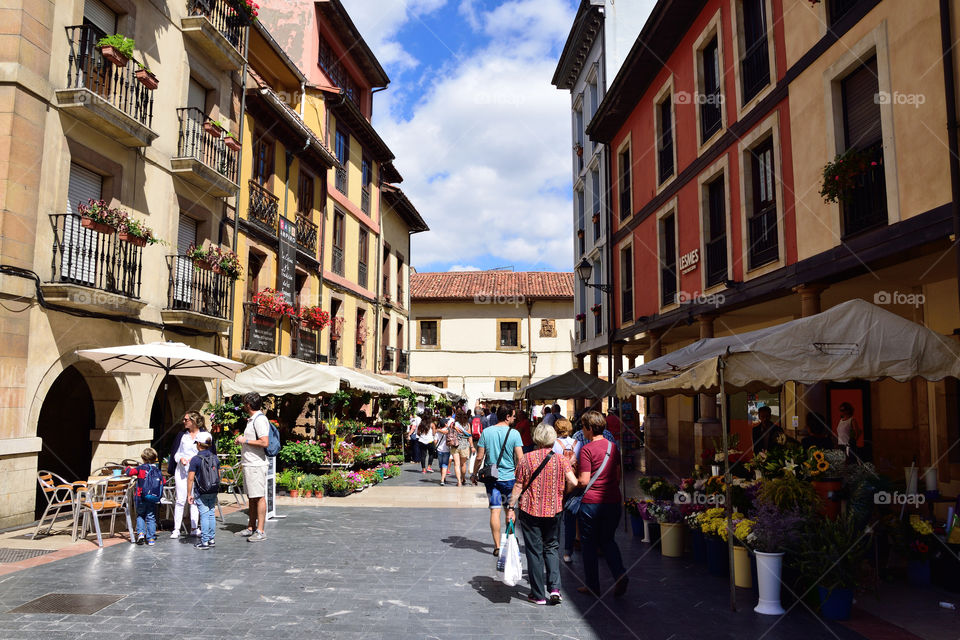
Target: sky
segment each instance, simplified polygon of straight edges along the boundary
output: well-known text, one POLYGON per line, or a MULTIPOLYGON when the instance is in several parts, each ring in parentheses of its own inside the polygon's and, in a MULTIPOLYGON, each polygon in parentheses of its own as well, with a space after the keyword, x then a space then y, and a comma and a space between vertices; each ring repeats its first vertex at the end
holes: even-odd
POLYGON ((579 4, 577 0, 341 0, 391 80, 389 88, 374 95, 373 125, 397 157, 394 164, 404 178, 401 186, 432 230, 413 236, 412 265, 420 272, 504 268, 545 271, 572 270, 573 263, 570 94, 549 84, 579 4))

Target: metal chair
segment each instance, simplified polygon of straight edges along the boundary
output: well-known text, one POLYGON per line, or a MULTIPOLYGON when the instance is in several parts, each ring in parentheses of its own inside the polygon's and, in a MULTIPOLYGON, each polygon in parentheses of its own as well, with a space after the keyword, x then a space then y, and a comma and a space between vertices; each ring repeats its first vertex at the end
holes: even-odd
POLYGON ((238 506, 243 506, 245 503, 245 497, 242 490, 242 475, 238 473, 237 467, 230 465, 222 465, 220 468, 220 478, 221 490, 229 494, 232 494, 238 506))
POLYGON ((46 519, 50 515, 50 521, 45 535, 49 535, 57 518, 65 508, 72 518, 72 537, 76 539, 77 524, 76 497, 76 490, 85 486, 85 482, 70 483, 60 476, 49 471, 42 470, 37 473, 37 479, 44 496, 47 500, 47 504, 33 535, 34 540, 39 533, 46 519))
POLYGON ((77 491, 77 503, 83 518, 81 529, 81 536, 87 535, 88 521, 92 520, 97 537, 98 546, 103 547, 99 518, 106 516, 111 516, 110 534, 114 534, 116 516, 121 513, 125 516, 131 543, 135 543, 135 536, 130 513, 131 495, 131 488, 135 479, 128 477, 110 477, 97 482, 77 491))

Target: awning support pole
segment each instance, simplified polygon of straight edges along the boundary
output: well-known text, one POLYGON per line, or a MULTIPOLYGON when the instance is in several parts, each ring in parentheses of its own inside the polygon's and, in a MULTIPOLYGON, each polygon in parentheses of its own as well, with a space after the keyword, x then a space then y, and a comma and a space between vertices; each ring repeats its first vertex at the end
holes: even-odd
POLYGON ((736 612, 736 596, 734 550, 734 533, 732 523, 732 478, 729 460, 729 430, 727 406, 727 397, 724 378, 725 361, 721 356, 718 360, 718 369, 720 388, 721 408, 722 442, 724 453, 725 512, 725 522, 727 529, 729 572, 730 606, 732 611, 736 612))

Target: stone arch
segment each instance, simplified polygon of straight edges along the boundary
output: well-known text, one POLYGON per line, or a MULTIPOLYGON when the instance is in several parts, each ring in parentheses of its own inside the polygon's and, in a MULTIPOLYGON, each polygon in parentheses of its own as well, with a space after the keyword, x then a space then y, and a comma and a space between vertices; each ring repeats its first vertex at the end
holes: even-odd
POLYGON ((157 376, 151 388, 150 395, 153 399, 150 414, 150 426, 153 431, 153 444, 162 457, 166 455, 179 429, 179 422, 184 412, 191 410, 200 411, 205 403, 212 400, 213 395, 210 381, 191 377, 165 376, 157 376))

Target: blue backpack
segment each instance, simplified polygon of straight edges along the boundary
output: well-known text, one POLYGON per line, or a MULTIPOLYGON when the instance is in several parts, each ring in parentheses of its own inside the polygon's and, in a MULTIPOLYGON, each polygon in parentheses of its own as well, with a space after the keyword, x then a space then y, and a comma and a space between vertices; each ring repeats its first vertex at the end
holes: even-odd
POLYGON ((158 466, 150 463, 147 467, 145 478, 138 479, 139 498, 145 502, 154 504, 159 503, 163 495, 164 480, 161 472, 158 466))
POLYGON ((269 441, 265 451, 266 456, 271 457, 277 456, 281 448, 280 436, 279 431, 271 421, 269 424, 269 441))

